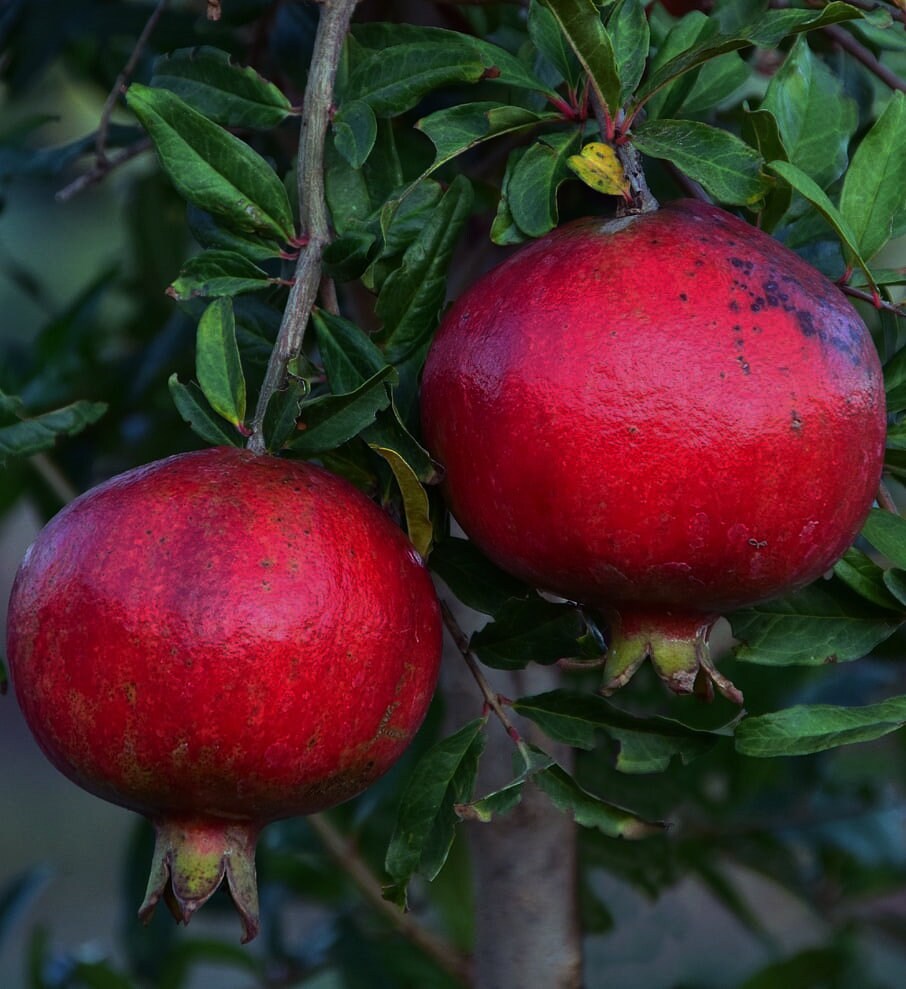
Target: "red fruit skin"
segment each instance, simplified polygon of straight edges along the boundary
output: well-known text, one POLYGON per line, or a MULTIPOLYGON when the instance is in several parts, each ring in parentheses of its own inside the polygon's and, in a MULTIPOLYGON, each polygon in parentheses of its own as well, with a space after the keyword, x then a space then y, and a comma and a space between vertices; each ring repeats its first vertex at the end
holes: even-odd
POLYGON ((369 500, 345 481, 311 465, 222 447, 178 456, 121 475, 80 497, 56 516, 37 538, 20 567, 10 600, 8 650, 11 679, 28 724, 49 760, 81 788, 159 820, 251 821, 250 833, 269 820, 321 810, 358 794, 397 761, 422 721, 435 688, 441 649, 441 619, 430 576, 403 533, 369 500))
POLYGON ((885 434, 884 394, 878 357, 864 324, 837 288, 789 250, 756 229, 711 205, 686 201, 609 224, 594 218, 568 224, 524 248, 474 284, 446 314, 427 358, 422 385, 422 422, 427 446, 446 469, 444 488, 452 512, 467 534, 500 566, 535 586, 593 606, 623 610, 655 605, 685 613, 718 613, 799 588, 824 573, 852 542, 872 502, 880 478, 885 434))

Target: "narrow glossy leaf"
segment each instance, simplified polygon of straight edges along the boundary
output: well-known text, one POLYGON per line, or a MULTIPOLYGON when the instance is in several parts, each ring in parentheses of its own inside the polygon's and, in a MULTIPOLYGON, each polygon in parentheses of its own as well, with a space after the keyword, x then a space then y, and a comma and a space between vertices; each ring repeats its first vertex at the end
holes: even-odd
POLYGON ((167 294, 179 302, 198 297, 212 298, 232 296, 251 291, 258 291, 270 286, 273 281, 268 274, 243 255, 230 251, 214 249, 206 251, 189 259, 181 268, 179 277, 168 287, 167 294))
POLYGON ((500 611, 510 598, 526 598, 531 592, 529 588, 491 563, 469 540, 449 536, 435 547, 430 560, 431 568, 444 582, 463 604, 485 614, 492 615, 500 611))
POLYGON ((293 450, 305 456, 313 456, 322 452, 332 450, 358 435, 372 423, 379 411, 388 407, 390 403, 390 395, 387 386, 396 377, 393 367, 386 366, 353 391, 344 394, 324 396, 307 403, 303 406, 296 435, 286 444, 293 450))
POLYGON ((216 216, 238 231, 255 231, 287 242, 294 234, 293 217, 285 187, 271 167, 245 143, 190 107, 175 94, 133 83, 127 91, 127 102, 149 134, 156 147, 161 163, 180 195, 203 210, 216 216))
POLYGON ((764 161, 758 152, 730 132, 697 121, 660 119, 643 124, 636 130, 633 141, 639 150, 651 157, 668 159, 720 201, 726 203, 753 206, 762 200, 771 185, 761 171, 764 161))
POLYGON ((567 164, 580 180, 602 194, 617 196, 627 194, 629 190, 629 182, 613 146, 598 142, 590 142, 583 147, 579 155, 573 155, 567 160, 567 164))
POLYGON ((886 587, 901 606, 906 604, 906 570, 898 568, 892 568, 883 571, 883 581, 886 587))
MULTIPOLYGON (((663 39, 652 53, 649 71, 649 78, 659 73, 663 67, 673 60, 696 47, 702 38, 712 35, 715 29, 712 20, 700 11, 693 10, 673 24, 663 39)), ((647 100, 646 111, 648 119, 678 116, 680 108, 695 86, 701 68, 697 66, 664 85, 647 100)))
POLYGON ((879 551, 898 567, 906 567, 906 519, 882 509, 872 509, 863 526, 862 535, 879 551))
POLYGON ((202 315, 198 325, 196 341, 196 375, 203 394, 215 412, 237 427, 244 421, 246 408, 246 387, 236 337, 236 327, 232 304, 230 298, 222 298, 210 304, 202 315))
POLYGON ((471 186, 465 177, 457 175, 418 236, 406 251, 401 264, 383 283, 375 308, 383 323, 380 339, 390 362, 398 363, 426 344, 435 330, 446 295, 446 273, 450 257, 471 209, 473 195, 471 186))
POLYGON ((729 52, 703 64, 699 70, 693 84, 681 104, 681 116, 685 117, 709 111, 714 107, 732 99, 734 93, 747 82, 751 68, 737 52, 729 52))
POLYGON ((776 118, 788 160, 824 189, 846 170, 848 142, 857 124, 856 103, 844 92, 841 81, 812 52, 805 37, 801 36, 795 43, 781 66, 772 78, 761 105, 776 118))
POLYGON ((622 89, 617 58, 612 40, 601 20, 599 9, 592 0, 540 0, 554 16, 603 104, 614 117, 620 106, 622 89))
POLYGON ((196 434, 211 445, 229 445, 238 446, 242 445, 242 437, 237 431, 225 429, 222 419, 213 413, 200 389, 193 383, 182 385, 175 373, 167 380, 172 399, 181 417, 196 434))
POLYGON ((326 273, 335 280, 341 282, 353 281, 360 278, 372 260, 377 239, 376 234, 368 231, 349 230, 326 246, 322 258, 326 273))
POLYGON ((639 84, 645 69, 650 40, 650 31, 644 3, 640 0, 619 0, 607 22, 607 30, 611 37, 620 85, 619 101, 620 105, 634 93, 639 84))
POLYGON ((906 347, 901 347, 884 366, 883 370, 886 396, 887 414, 899 413, 906 410, 906 347))
POLYGON ((431 747, 414 767, 402 795, 395 828, 386 853, 385 870, 396 883, 404 886, 417 871, 431 880, 441 870, 452 845, 457 818, 453 805, 469 802, 472 795, 479 760, 484 744, 485 718, 472 720, 452 735, 431 747))
POLYGON ((585 790, 560 765, 555 765, 534 775, 533 779, 548 796, 557 808, 571 816, 579 824, 588 828, 594 828, 611 837, 620 837, 628 839, 638 839, 662 833, 664 825, 644 820, 630 811, 606 802, 585 790))
POLYGON ((430 173, 467 150, 485 141, 501 135, 529 130, 542 123, 558 120, 560 115, 552 112, 539 112, 520 107, 486 101, 459 105, 437 111, 419 120, 416 126, 432 141, 436 150, 435 159, 426 175, 430 173))
POLYGON ((107 404, 81 400, 51 411, 33 416, 27 414, 20 400, 0 392, 0 465, 9 457, 26 457, 52 448, 60 437, 76 435, 100 419, 107 410, 107 404))
POLYGON ((279 257, 281 249, 280 244, 275 240, 249 235, 243 236, 221 225, 214 216, 189 203, 187 210, 187 219, 190 231, 195 239, 203 248, 226 251, 240 255, 253 261, 262 261, 279 257))
POLYGON ((807 175, 791 163, 784 161, 775 161, 768 164, 768 168, 779 176, 813 205, 830 224, 853 259, 862 269, 869 283, 873 285, 870 271, 858 251, 856 236, 845 219, 823 190, 807 175))
POLYGON ((508 209, 519 230, 530 237, 540 237, 553 228, 558 220, 557 192, 561 183, 573 175, 567 161, 580 150, 581 132, 577 129, 547 135, 531 144, 518 159, 506 183, 508 209))
POLYGON ((176 50, 160 57, 154 63, 151 86, 170 90, 208 119, 227 127, 272 128, 296 112, 288 99, 277 87, 263 78, 253 69, 234 64, 227 52, 208 46, 176 50))
POLYGON ((388 463, 394 475, 402 497, 408 535, 415 548, 421 556, 427 558, 430 552, 433 539, 433 527, 430 516, 430 507, 427 494, 412 468, 396 450, 374 444, 369 445, 388 463))
POLYGON ((867 260, 873 257, 887 242, 892 232, 894 218, 906 207, 906 146, 903 141, 906 130, 906 93, 895 92, 881 115, 859 144, 844 180, 840 203, 840 211, 854 233, 860 253, 867 260))
POLYGON ((312 313, 312 321, 318 344, 319 353, 332 390, 336 394, 351 391, 383 368, 387 363, 382 352, 365 332, 353 323, 340 316, 316 307, 312 313))
POLYGON ((510 246, 522 243, 529 238, 522 232, 516 222, 511 211, 509 189, 513 176, 521 161, 528 149, 524 147, 517 147, 511 151, 508 157, 505 171, 501 185, 501 190, 495 217, 492 223, 490 234, 492 242, 500 246, 510 246))
POLYGON ((343 104, 335 115, 332 122, 335 147, 353 168, 360 168, 368 158, 374 146, 377 135, 377 121, 370 105, 362 100, 353 100, 343 104))
POLYGON ((528 27, 529 35, 535 47, 573 89, 577 88, 580 77, 580 70, 575 55, 567 43, 552 12, 538 0, 531 0, 528 17, 528 27))
MULTIPOLYGON (((771 112, 762 108, 750 110, 745 106, 744 131, 750 143, 757 148, 764 161, 788 160, 777 121, 771 112)), ((787 182, 775 183, 771 185, 766 195, 760 214, 760 226, 767 232, 772 231, 788 211, 792 202, 793 194, 792 188, 787 182)))
POLYGON ((501 669, 521 669, 531 662, 550 664, 562 658, 575 655, 578 648, 575 640, 585 632, 586 626, 581 612, 571 605, 559 604, 536 598, 509 600, 498 610, 494 621, 487 624, 473 635, 470 645, 484 664, 501 669))
POLYGON ((526 783, 538 773, 555 765, 554 760, 546 753, 534 746, 527 745, 517 750, 514 757, 515 778, 506 785, 470 803, 457 805, 455 809, 460 818, 488 823, 495 817, 504 815, 520 803, 526 783))
POLYGON ((670 59, 654 71, 638 91, 639 105, 644 104, 650 97, 676 78, 719 55, 751 46, 773 47, 785 37, 836 23, 861 18, 861 13, 855 8, 838 0, 833 0, 818 11, 796 8, 760 12, 749 23, 734 27, 730 33, 721 33, 718 19, 710 19, 708 29, 703 31, 693 46, 670 59))
POLYGON ((901 728, 906 722, 906 696, 897 696, 876 704, 857 707, 840 707, 828 705, 797 706, 769 714, 744 718, 736 727, 735 738, 737 750, 746 755, 765 758, 811 754, 844 745, 873 740, 901 728))
MULTIPOLYGON (((5 178, 16 175, 27 175, 33 178, 47 177, 55 178, 75 164, 83 156, 95 154, 97 134, 95 131, 63 144, 47 147, 38 147, 0 142, 0 177, 5 178)), ((106 146, 108 150, 129 146, 143 136, 138 127, 115 124, 108 129, 106 146)), ((42 118, 41 122, 57 121, 58 117, 54 115, 47 118, 42 118)))
POLYGON ((830 662, 842 662, 861 658, 896 631, 901 621, 889 612, 873 608, 866 602, 833 584, 816 583, 788 596, 734 612, 729 617, 735 637, 743 642, 736 652, 737 659, 765 665, 819 665, 830 662))
MULTIPOLYGON (((383 58, 386 63, 399 62, 380 77, 384 82, 391 78, 402 79, 404 87, 415 85, 420 91, 416 100, 405 106, 407 110, 431 90, 444 83, 426 85, 420 73, 431 72, 433 67, 451 63, 457 58, 464 63, 474 63, 482 66, 479 78, 507 86, 555 95, 521 60, 499 46, 483 39, 440 28, 385 22, 373 22, 354 26, 353 32, 356 39, 376 52, 355 68, 349 85, 350 93, 343 94, 348 98, 360 85, 372 91, 382 85, 366 78, 383 58), (407 64, 411 71, 409 84, 405 82, 407 64), (417 65, 421 57, 423 65, 417 65)), ((375 107, 375 113, 383 113, 375 107)))
POLYGON ((625 773, 648 773, 665 771, 675 755, 686 763, 710 750, 724 731, 717 733, 692 729, 675 720, 658 717, 636 717, 619 709, 598 695, 560 690, 555 690, 544 694, 521 698, 514 703, 514 710, 533 721, 552 739, 577 748, 592 749, 596 746, 596 732, 602 731, 620 744, 616 768, 625 773))
POLYGON ((288 384, 276 393, 268 404, 264 427, 264 434, 268 450, 278 452, 286 445, 295 432, 297 422, 301 414, 302 405, 309 392, 309 382, 291 377, 288 384))
POLYGON ((833 569, 837 577, 858 594, 875 605, 897 611, 902 610, 899 600, 891 593, 885 582, 885 571, 859 549, 851 547, 837 563, 833 569))

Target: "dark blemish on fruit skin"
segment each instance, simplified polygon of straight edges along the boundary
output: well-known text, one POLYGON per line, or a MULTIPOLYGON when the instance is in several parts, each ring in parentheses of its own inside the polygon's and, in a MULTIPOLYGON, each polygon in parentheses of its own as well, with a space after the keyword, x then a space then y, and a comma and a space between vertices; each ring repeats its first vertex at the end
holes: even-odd
POLYGON ((757 296, 751 304, 750 308, 752 312, 760 312, 765 306, 765 300, 762 296, 757 296))
POLYGON ((742 354, 736 358, 736 360, 745 375, 750 375, 750 366, 742 354))
POLYGON ((754 263, 750 260, 734 257, 730 257, 729 260, 731 265, 735 268, 744 272, 748 275, 751 275, 754 269, 754 263))
POLYGON ((739 303, 734 299, 729 302, 729 310, 734 313, 739 313, 740 309, 739 303))
POLYGON ((803 427, 803 422, 794 408, 791 413, 791 427, 794 432, 800 432, 803 427))
POLYGON ((683 292, 682 291, 679 295, 679 299, 684 302, 688 301, 688 297, 687 293, 683 292))

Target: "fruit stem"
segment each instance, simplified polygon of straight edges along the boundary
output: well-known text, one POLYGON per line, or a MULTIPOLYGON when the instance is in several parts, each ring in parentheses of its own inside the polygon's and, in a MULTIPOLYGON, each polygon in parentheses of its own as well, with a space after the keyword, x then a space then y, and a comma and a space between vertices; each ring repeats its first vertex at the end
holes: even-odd
POLYGON ((297 183, 300 208, 301 236, 306 239, 298 258, 293 281, 275 344, 271 353, 254 414, 250 424, 251 434, 247 445, 254 453, 265 453, 266 447, 263 430, 266 411, 272 397, 285 383, 287 365, 301 353, 308 321, 322 278, 322 253, 330 239, 329 216, 325 195, 323 167, 325 139, 331 113, 334 82, 353 11, 358 0, 326 0, 322 4, 304 100, 297 160, 297 183))
POLYGON ((241 917, 243 928, 242 944, 257 936, 259 925, 258 897, 255 864, 255 848, 259 831, 258 824, 212 819, 185 819, 161 818, 153 821, 156 833, 155 847, 146 896, 137 914, 143 923, 149 922, 161 897, 177 921, 187 925, 194 914, 214 893, 226 876, 230 893, 241 917))

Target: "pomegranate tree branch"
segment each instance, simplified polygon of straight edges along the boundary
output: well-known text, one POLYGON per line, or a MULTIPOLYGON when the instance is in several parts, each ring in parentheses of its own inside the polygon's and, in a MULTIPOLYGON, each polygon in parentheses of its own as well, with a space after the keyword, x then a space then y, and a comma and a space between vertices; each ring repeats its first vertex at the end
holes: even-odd
POLYGON ((79 176, 73 181, 56 193, 55 198, 58 202, 66 202, 89 187, 98 184, 113 170, 152 148, 152 141, 147 138, 142 138, 114 155, 99 159, 94 167, 89 171, 79 176))
POLYGON ((418 923, 411 914, 405 913, 388 900, 384 899, 380 883, 353 845, 322 813, 307 816, 307 821, 327 851, 337 864, 349 877, 369 904, 381 915, 404 937, 419 948, 449 974, 464 984, 469 985, 471 981, 471 968, 470 961, 445 941, 418 923))
POLYGON ((881 299, 869 292, 846 284, 842 284, 838 283, 838 288, 846 295, 871 304, 876 308, 893 313, 898 316, 906 318, 906 307, 881 299))
POLYGON ((494 690, 481 670, 478 659, 469 644, 469 638, 459 624, 446 602, 441 600, 440 604, 444 622, 455 644, 461 653, 472 676, 480 689, 486 705, 496 716, 507 733, 529 762, 529 751, 518 730, 513 724, 504 708, 500 695, 494 690))
POLYGON ((831 25, 823 28, 823 33, 829 38, 840 48, 857 60, 879 79, 892 89, 906 92, 906 82, 890 69, 882 64, 870 49, 860 43, 852 34, 836 25, 831 25))
POLYGON ((262 454, 266 447, 263 435, 263 425, 266 411, 273 394, 284 385, 287 365, 301 353, 306 328, 322 278, 322 253, 330 238, 329 217, 324 187, 323 166, 325 139, 331 113, 334 81, 352 14, 358 0, 323 0, 304 100, 297 163, 297 181, 300 210, 300 238, 304 245, 300 251, 293 282, 275 345, 272 350, 252 422, 248 448, 262 454))
POLYGON ((101 115, 95 142, 95 149, 98 167, 107 164, 106 143, 111 117, 119 98, 124 91, 127 83, 131 77, 147 43, 167 5, 170 0, 159 0, 147 21, 126 64, 118 76, 105 102, 101 115))

